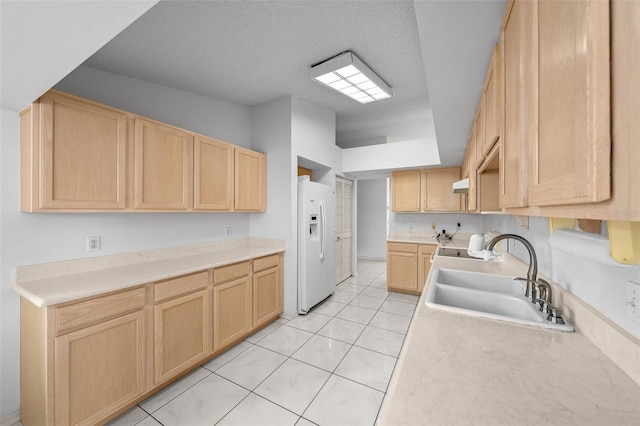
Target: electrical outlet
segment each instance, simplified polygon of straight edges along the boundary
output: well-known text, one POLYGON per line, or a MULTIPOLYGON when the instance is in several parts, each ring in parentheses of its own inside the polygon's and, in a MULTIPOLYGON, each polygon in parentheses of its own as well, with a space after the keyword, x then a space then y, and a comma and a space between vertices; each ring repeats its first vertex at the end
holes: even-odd
POLYGON ((408 226, 409 230, 412 230, 413 224, 412 223, 408 223, 408 226))
POLYGON ((228 227, 225 227, 224 235, 227 237, 231 236, 231 227, 227 226, 228 227))
POLYGON ((98 251, 102 250, 101 249, 101 237, 99 236, 90 236, 92 237, 87 237, 87 252, 98 251))
POLYGON ((640 283, 632 281, 627 281, 626 292, 625 307, 625 311, 627 318, 640 323, 640 283))

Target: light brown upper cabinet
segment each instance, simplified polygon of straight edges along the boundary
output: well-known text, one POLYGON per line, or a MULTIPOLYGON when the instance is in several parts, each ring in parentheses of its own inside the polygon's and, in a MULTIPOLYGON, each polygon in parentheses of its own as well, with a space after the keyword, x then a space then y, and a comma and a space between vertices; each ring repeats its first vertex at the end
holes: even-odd
POLYGON ((526 205, 526 179, 527 162, 526 148, 531 130, 529 124, 533 126, 535 117, 528 119, 531 109, 531 102, 535 87, 534 71, 531 48, 532 40, 532 24, 534 8, 532 2, 518 1, 509 3, 502 26, 500 47, 502 52, 502 61, 504 89, 504 104, 503 135, 499 157, 499 207, 517 207, 526 205))
POLYGON ((21 113, 21 212, 84 212, 117 211, 138 212, 161 211, 266 211, 266 155, 110 107, 75 96, 52 90, 41 97, 21 113))
POLYGON ((266 157, 264 154, 243 148, 235 147, 235 192, 234 203, 236 211, 266 211, 266 157))
POLYGON ((395 212, 421 212, 421 170, 407 170, 405 171, 398 171, 392 172, 391 179, 392 210, 395 212))
POLYGON ((467 195, 466 206, 468 212, 475 212, 477 209, 477 196, 476 185, 477 173, 476 150, 475 133, 473 129, 468 144, 466 154, 467 162, 466 160, 467 176, 469 179, 469 187, 467 195))
POLYGON ((534 40, 532 48, 533 56, 537 61, 537 90, 534 105, 534 112, 537 116, 537 135, 529 141, 529 165, 528 204, 536 206, 593 202, 609 199, 611 186, 610 169, 611 136, 610 131, 610 49, 609 1, 537 1, 533 3, 534 40))
POLYGON ((482 97, 479 104, 474 125, 474 143, 475 161, 476 167, 480 166, 484 158, 483 152, 484 138, 484 115, 482 97))
POLYGON ((146 119, 135 117, 135 142, 134 162, 135 166, 134 189, 134 205, 135 209, 172 210, 185 210, 190 207, 191 197, 192 156, 191 141, 189 133, 181 129, 146 119))
POLYGON ((460 195, 453 193, 453 182, 460 180, 460 167, 448 168, 413 170, 392 172, 391 181, 392 210, 396 212, 428 212, 451 211, 462 211, 460 195))
POLYGON ((452 167, 454 168, 426 169, 422 171, 423 179, 422 193, 423 203, 423 211, 428 212, 435 212, 442 211, 444 212, 461 210, 460 195, 453 192, 453 183, 460 180, 460 167, 452 167))
POLYGON ((233 209, 234 184, 234 146, 230 144, 200 135, 194 135, 194 210, 224 210, 229 211, 233 209))
POLYGON ((482 153, 483 157, 487 155, 499 137, 501 125, 499 103, 499 89, 501 88, 500 81, 500 59, 498 45, 496 45, 494 49, 483 90, 482 96, 484 116, 482 153))
POLYGON ((127 115, 123 112, 57 92, 52 90, 21 113, 21 210, 28 212, 64 210, 69 211, 88 209, 118 210, 126 208, 126 177, 127 115))

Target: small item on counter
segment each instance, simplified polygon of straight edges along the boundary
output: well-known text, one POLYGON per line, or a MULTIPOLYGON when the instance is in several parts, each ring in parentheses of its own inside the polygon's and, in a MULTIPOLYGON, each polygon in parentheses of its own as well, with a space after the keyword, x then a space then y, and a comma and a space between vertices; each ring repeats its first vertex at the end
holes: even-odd
POLYGON ((482 234, 475 234, 470 237, 468 251, 471 252, 480 252, 483 250, 485 243, 485 236, 482 234))
POLYGON ((498 260, 500 253, 496 251, 488 250, 484 250, 485 244, 485 234, 475 234, 471 236, 469 241, 468 254, 472 257, 490 261, 498 260))

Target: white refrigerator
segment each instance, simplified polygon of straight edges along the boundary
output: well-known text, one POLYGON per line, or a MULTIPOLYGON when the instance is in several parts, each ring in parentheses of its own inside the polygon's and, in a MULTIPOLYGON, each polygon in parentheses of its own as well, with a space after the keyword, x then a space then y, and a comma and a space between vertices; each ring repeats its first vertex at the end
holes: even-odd
POLYGON ((301 176, 298 180, 298 314, 306 314, 313 307, 331 295, 335 289, 335 281, 336 277, 335 266, 335 200, 334 189, 327 185, 310 181, 308 176, 301 176))

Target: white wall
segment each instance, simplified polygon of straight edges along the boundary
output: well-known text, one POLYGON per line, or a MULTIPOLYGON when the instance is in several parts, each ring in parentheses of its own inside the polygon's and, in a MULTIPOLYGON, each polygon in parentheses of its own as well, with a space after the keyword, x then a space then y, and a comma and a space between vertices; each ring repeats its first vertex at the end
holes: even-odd
POLYGON ((440 165, 440 158, 437 145, 435 140, 425 139, 415 140, 374 145, 345 149, 342 152, 343 160, 343 169, 345 173, 353 173, 365 171, 399 169, 413 167, 420 167, 436 165, 440 165))
POLYGON ((287 97, 252 107, 252 148, 267 153, 269 164, 267 183, 268 203, 267 214, 251 216, 251 233, 255 236, 269 236, 286 239, 284 282, 284 312, 294 313, 297 308, 297 171, 298 155, 325 167, 323 173, 314 174, 314 179, 331 186, 335 185, 335 174, 341 173, 341 150, 335 144, 335 113, 327 109, 297 98, 287 97))
MULTIPOLYGON (((232 238, 250 235, 250 213, 193 213, 39 214, 19 212, 19 118, 17 112, 3 110, 1 118, 0 158, 1 168, 2 204, 0 210, 2 263, 0 269, 0 343, 0 419, 19 409, 19 298, 10 288, 12 270, 15 266, 118 253, 216 240, 224 238, 224 226, 232 226, 232 238), (86 236, 102 236, 102 252, 88 254, 85 250, 86 236)), ((168 122, 240 145, 249 146, 251 141, 250 108, 121 76, 81 67, 58 85, 61 89, 156 119, 168 122)))
POLYGON ((484 232, 483 216, 478 214, 452 213, 440 213, 436 214, 426 213, 391 213, 390 215, 391 232, 395 231, 409 231, 409 224, 412 224, 412 230, 422 232, 432 232, 431 224, 435 222, 437 231, 440 232, 444 229, 449 234, 455 232, 457 223, 461 223, 460 233, 480 233, 484 232))
POLYGON ((244 147, 251 147, 250 108, 246 106, 164 86, 88 67, 80 66, 57 84, 54 88, 131 112, 244 147))
POLYGON ((292 166, 291 129, 291 98, 287 97, 265 103, 251 108, 252 121, 251 119, 252 142, 253 148, 267 154, 267 211, 262 214, 252 215, 250 220, 252 236, 284 239, 286 243, 286 250, 284 254, 284 308, 286 312, 295 312, 297 304, 297 257, 295 235, 292 229, 292 222, 296 222, 295 216, 292 217, 292 205, 294 201, 292 190, 292 181, 296 176, 296 172, 292 166))
POLYGON ((335 145, 335 128, 336 124, 335 112, 307 101, 297 98, 292 98, 292 141, 294 166, 297 166, 297 156, 304 157, 324 166, 329 169, 325 175, 314 174, 314 180, 331 186, 335 186, 335 174, 342 175, 342 149, 335 145))
POLYGON ((358 180, 357 203, 357 257, 362 258, 382 260, 386 260, 387 190, 387 178, 378 179, 358 180))

